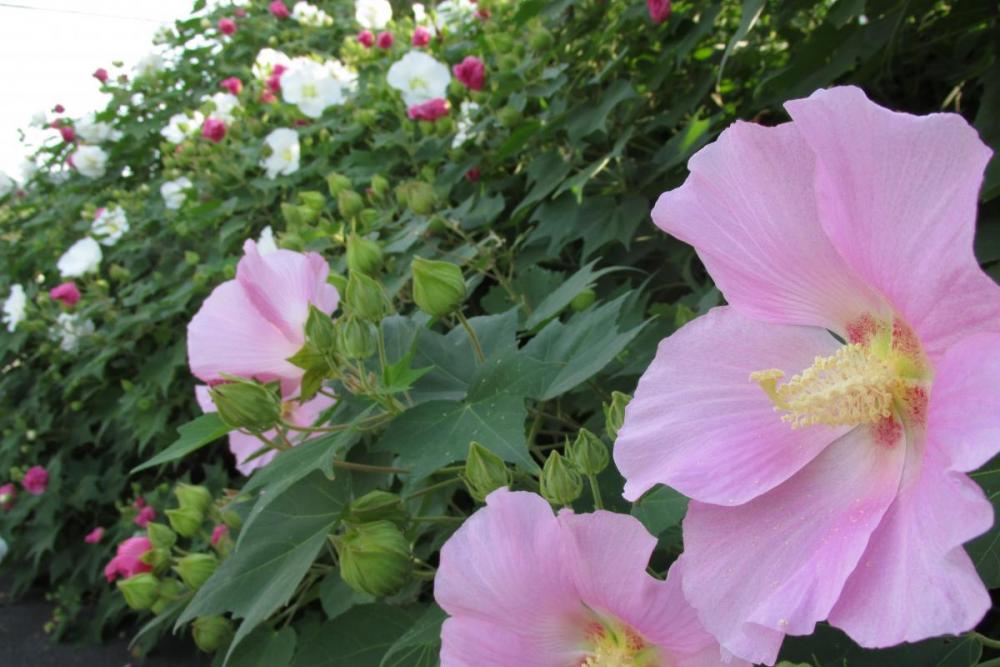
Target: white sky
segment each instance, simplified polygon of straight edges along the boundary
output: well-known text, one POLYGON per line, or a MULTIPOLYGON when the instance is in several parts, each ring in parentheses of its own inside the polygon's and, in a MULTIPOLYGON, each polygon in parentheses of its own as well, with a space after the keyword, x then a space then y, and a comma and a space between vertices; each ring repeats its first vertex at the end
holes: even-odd
MULTIPOLYGON (((151 49, 153 36, 159 26, 189 15, 194 0, 0 0, 0 70, 3 80, 0 89, 0 169, 20 181, 20 165, 27 151, 18 143, 18 128, 26 128, 34 112, 41 110, 50 110, 59 102, 65 107, 67 116, 76 117, 102 107, 106 96, 99 92, 99 83, 91 75, 99 66, 116 73, 111 61, 122 60, 126 71, 151 49)), ((28 136, 35 142, 57 134, 54 129, 43 133, 34 131, 28 136)))

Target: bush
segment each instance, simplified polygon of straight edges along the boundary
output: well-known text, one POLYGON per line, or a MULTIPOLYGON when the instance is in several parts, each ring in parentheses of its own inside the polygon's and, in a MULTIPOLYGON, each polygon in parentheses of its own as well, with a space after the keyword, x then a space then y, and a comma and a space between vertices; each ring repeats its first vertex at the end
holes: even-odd
MULTIPOLYGON (((683 182, 686 160, 737 118, 771 125, 787 120, 781 104, 835 83, 855 83, 882 105, 915 113, 958 111, 995 147, 1000 143, 996 12, 987 2, 677 2, 665 23, 651 22, 645 3, 590 0, 452 2, 418 22, 404 3, 395 3, 391 47, 363 45, 352 2, 316 2, 332 21, 280 19, 263 2, 206 9, 203 1, 158 40, 164 62, 102 84, 112 99, 94 120, 109 125, 101 141, 80 119, 56 119, 77 131, 78 145, 53 140, 38 153, 38 173, 0 204, 2 294, 22 284, 27 300, 25 320, 0 336, 1 468, 17 484, 30 466, 43 465, 51 480, 41 496, 21 493, 0 518, 19 590, 46 585, 58 601, 53 634, 96 638, 123 619, 126 600, 100 578, 114 545, 134 533, 141 502, 152 507, 162 529, 147 562, 162 588, 149 599, 144 647, 174 623, 192 624, 195 642, 238 663, 266 649, 273 665, 335 654, 344 641, 357 642, 369 664, 435 664, 441 615, 429 586, 441 546, 486 493, 508 481, 584 511, 599 506, 636 516, 660 539, 652 567, 662 573, 682 548, 679 527, 687 500, 663 486, 635 505, 621 499, 622 478, 613 465, 586 474, 586 462, 613 443, 624 401, 664 337, 723 301, 690 247, 649 228, 649 209, 658 194, 683 182), (249 382, 212 393, 220 412, 201 415, 188 365, 186 327, 214 288, 233 277, 246 239, 267 239, 269 227, 281 249, 321 253, 341 301, 332 321, 319 309, 309 313, 306 345, 294 360, 304 373, 302 393, 337 398, 312 427, 308 442, 286 450, 245 478, 219 438, 237 425, 266 432, 269 400, 293 423, 278 387, 249 382), (449 107, 405 104, 389 70, 409 52, 462 68, 439 96, 449 107), (62 253, 88 234, 102 241, 99 267, 73 278, 83 296, 72 306, 51 297, 62 253), (308 77, 336 58, 334 103, 316 111, 308 77), (317 61, 282 73, 259 63, 263 48, 317 61), (200 505, 174 486, 182 481, 208 488, 210 502, 200 505), (243 84, 234 110, 218 94, 231 77, 243 84), (435 26, 425 47, 410 44, 416 25, 435 26), (106 166, 94 165, 85 144, 106 150, 106 166), (299 139, 300 160, 284 154, 292 132, 299 139), (108 529, 97 545, 83 540, 97 525, 108 529), (128 226, 114 238, 119 207, 128 226), (178 561, 176 537, 190 554, 178 561)), ((994 160, 983 189, 978 258, 997 279, 1000 172, 994 160)), ((861 651, 825 629, 785 650, 832 660, 861 651)), ((993 531, 970 546, 986 583, 1000 585, 993 531)), ((937 639, 906 649, 924 661, 948 648, 937 639)))

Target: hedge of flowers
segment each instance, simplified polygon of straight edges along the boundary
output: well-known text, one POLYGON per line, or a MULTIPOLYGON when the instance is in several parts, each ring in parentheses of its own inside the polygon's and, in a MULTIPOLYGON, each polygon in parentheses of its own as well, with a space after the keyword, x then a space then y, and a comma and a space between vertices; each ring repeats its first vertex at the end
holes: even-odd
POLYGON ((989 590, 1000 586, 1000 541, 993 521, 1000 453, 1000 176, 989 146, 1000 146, 1000 24, 990 3, 524 0, 240 2, 197 1, 192 16, 160 32, 154 50, 131 72, 107 63, 93 74, 109 105, 84 117, 56 105, 33 122, 52 131, 19 182, 0 174, 3 331, 0 335, 0 553, 18 594, 42 585, 55 605, 47 630, 57 638, 96 640, 131 626, 137 655, 181 629, 219 665, 694 667, 725 664, 976 665, 1000 645, 989 590))

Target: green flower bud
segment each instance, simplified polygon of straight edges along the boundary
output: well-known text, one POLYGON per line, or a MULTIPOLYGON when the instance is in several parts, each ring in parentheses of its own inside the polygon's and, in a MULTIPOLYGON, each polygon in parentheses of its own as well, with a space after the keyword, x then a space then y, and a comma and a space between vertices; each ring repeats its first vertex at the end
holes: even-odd
POLYGON ((354 117, 356 122, 367 127, 375 123, 377 119, 377 115, 375 111, 370 109, 360 109, 355 112, 354 117))
POLYGON ((182 508, 170 509, 165 511, 171 527, 179 534, 184 537, 192 537, 198 533, 204 520, 203 513, 192 507, 180 507, 182 508))
POLYGON ((593 304, 596 299, 596 294, 593 289, 587 288, 580 292, 572 299, 570 304, 572 309, 577 312, 583 311, 593 304))
POLYGON ((606 433, 613 442, 616 440, 618 432, 622 425, 624 420, 624 414, 625 408, 630 401, 632 397, 621 392, 613 391, 611 403, 606 403, 602 406, 605 419, 605 425, 606 433))
POLYGON ((567 458, 585 475, 595 475, 600 473, 608 466, 610 457, 608 449, 598 437, 585 428, 581 428, 575 441, 567 447, 566 454, 567 458))
POLYGON ((174 493, 181 507, 193 507, 204 513, 210 509, 213 503, 213 496, 205 487, 198 485, 192 485, 184 483, 178 483, 174 489, 174 493))
POLYGON ((496 489, 510 486, 512 479, 511 474, 505 462, 495 454, 477 442, 473 441, 470 446, 462 476, 462 480, 471 496, 478 502, 484 502, 485 498, 496 489))
POLYGON ((376 241, 362 237, 353 232, 348 236, 346 254, 348 267, 352 273, 357 272, 368 274, 372 274, 381 266, 383 258, 381 247, 376 241))
POLYGON ((198 590, 218 568, 218 560, 213 554, 193 553, 178 559, 174 569, 179 575, 186 586, 192 590, 198 590))
POLYGON ((512 53, 504 54, 500 59, 500 71, 509 72, 515 72, 520 64, 518 56, 512 53))
POLYGON ((110 277, 117 282, 125 282, 130 280, 131 274, 129 270, 117 264, 112 264, 109 270, 110 277))
POLYGON ((242 525, 242 518, 234 511, 230 510, 222 513, 222 520, 230 529, 235 531, 240 529, 242 525))
POLYGON ((198 617, 192 624, 192 634, 195 642, 199 649, 207 653, 211 653, 228 644, 233 636, 233 626, 231 621, 222 616, 215 616, 198 617))
POLYGON ((542 496, 552 504, 565 506, 569 505, 581 495, 583 488, 583 483, 580 473, 556 451, 552 451, 544 464, 540 481, 540 491, 542 496))
POLYGON ((178 599, 185 589, 180 582, 171 578, 160 581, 158 596, 156 600, 150 608, 154 614, 159 615, 164 612, 169 605, 178 599))
POLYGON ((396 494, 380 490, 375 490, 357 499, 350 504, 348 514, 345 521, 352 524, 361 524, 384 520, 393 522, 397 525, 402 525, 407 521, 408 515, 402 504, 400 497, 396 494))
POLYGON ((156 601, 158 596, 159 582, 153 574, 146 572, 118 581, 116 585, 118 589, 123 595, 127 604, 131 609, 138 610, 149 609, 156 601))
POLYGON ((332 172, 326 176, 326 180, 331 197, 338 197, 341 192, 352 188, 352 184, 349 178, 336 172, 332 172))
POLYGON ((351 527, 345 534, 335 537, 334 542, 339 557, 342 579, 354 590, 378 597, 389 595, 399 590, 409 578, 412 563, 409 543, 397 526, 389 521, 378 521, 351 527))
POLYGON ((437 197, 433 187, 428 183, 421 181, 409 181, 396 188, 397 197, 406 203, 413 212, 423 216, 432 213, 437 203, 437 197))
POLYGON ((337 196, 338 209, 341 215, 346 219, 351 219, 358 215, 364 207, 364 202, 360 194, 353 190, 342 190, 337 196))
POLYGON ((497 111, 497 117, 502 125, 507 128, 512 128, 519 124, 521 117, 521 112, 512 106, 506 106, 497 111))
POLYGON ((552 47, 554 43, 554 37, 550 32, 544 29, 539 29, 532 34, 530 40, 530 45, 534 51, 545 51, 552 47))
POLYGON ((419 308, 432 316, 439 317, 449 314, 460 306, 466 295, 466 286, 460 267, 449 262, 428 260, 415 256, 411 265, 413 280, 413 298, 419 308))
POLYGON ((390 186, 389 181, 383 176, 377 174, 371 178, 370 186, 373 194, 380 198, 384 197, 389 192, 390 186))
POLYGON ((352 272, 349 277, 345 297, 346 310, 351 314, 371 322, 379 322, 389 312, 391 305, 380 284, 365 274, 358 272, 352 272))
POLYGON ((349 316, 345 318, 340 318, 337 323, 338 335, 338 349, 349 359, 367 359, 376 351, 376 334, 371 324, 354 316, 349 316))
POLYGON ((146 525, 147 536, 154 548, 168 550, 176 543, 177 536, 175 532, 165 525, 160 523, 151 522, 146 525))
POLYGON ((271 428, 280 420, 282 407, 277 390, 277 383, 266 385, 232 376, 224 376, 229 382, 210 387, 210 395, 217 409, 219 415, 226 424, 234 428, 243 428, 253 431, 262 432, 271 428))
POLYGON ((370 208, 365 208, 360 212, 359 218, 365 230, 371 228, 378 219, 379 215, 377 210, 370 208))
POLYGON ((298 215, 304 224, 308 225, 314 223, 320 217, 320 212, 306 205, 301 205, 296 207, 298 215))
POLYGON ((140 560, 145 563, 151 566, 156 574, 161 574, 165 571, 169 564, 171 553, 169 549, 165 548, 153 548, 145 553, 140 560))
POLYGON ((200 256, 196 252, 188 250, 184 254, 185 263, 191 266, 197 265, 200 261, 200 256))
POLYGON ((304 191, 298 193, 299 198, 302 203, 309 208, 318 213, 324 210, 326 203, 326 199, 320 192, 314 191, 304 191))

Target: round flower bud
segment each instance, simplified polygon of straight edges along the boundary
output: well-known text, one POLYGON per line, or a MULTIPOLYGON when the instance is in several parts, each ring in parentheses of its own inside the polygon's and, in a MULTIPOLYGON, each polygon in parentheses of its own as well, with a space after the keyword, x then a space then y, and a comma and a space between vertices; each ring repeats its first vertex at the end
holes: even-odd
POLYGON ((168 550, 176 543, 177 534, 166 525, 159 523, 151 522, 146 525, 147 536, 154 548, 168 550))
POLYGON ((296 227, 302 225, 304 222, 299 211, 299 207, 283 201, 280 206, 282 216, 289 227, 296 227))
POLYGON ((202 586, 215 571, 218 566, 218 559, 212 554, 192 553, 178 559, 174 569, 179 575, 186 586, 192 590, 196 590, 202 586))
POLYGON ((506 106, 497 111, 497 117, 503 127, 512 128, 520 122, 522 113, 512 106, 506 106))
POLYGON ((178 599, 185 589, 180 582, 172 578, 161 580, 158 592, 158 596, 156 600, 150 608, 153 613, 158 615, 164 612, 169 605, 178 599))
POLYGON ((229 643, 233 635, 233 627, 231 621, 222 616, 215 615, 196 618, 192 625, 192 634, 195 642, 199 649, 210 654, 229 643))
POLYGON ((477 442, 473 441, 470 446, 462 478, 469 493, 478 502, 484 502, 485 498, 496 489, 509 486, 511 482, 511 474, 505 462, 495 454, 477 442))
POLYGON ((381 286, 373 279, 363 273, 351 271, 344 297, 346 309, 349 313, 367 321, 378 322, 387 314, 391 305, 381 286))
POLYGON ((209 393, 217 409, 219 415, 226 424, 234 428, 243 428, 257 432, 267 431, 280 420, 282 407, 277 391, 277 384, 265 385, 228 375, 229 382, 211 387, 209 393))
POLYGON ((337 323, 338 335, 338 349, 349 359, 366 359, 372 355, 376 349, 375 333, 371 324, 354 316, 349 316, 345 318, 340 318, 337 323))
POLYGON ((337 197, 338 209, 340 213, 344 218, 349 219, 353 218, 359 214, 364 207, 364 202, 360 194, 353 190, 347 189, 338 192, 337 197))
POLYGON ((413 212, 423 216, 433 212, 437 202, 437 197, 433 187, 428 183, 421 181, 409 181, 400 185, 396 190, 397 197, 406 203, 413 212))
POLYGON ((588 288, 583 290, 572 299, 570 304, 572 309, 577 312, 583 311, 593 304, 596 299, 596 292, 592 289, 588 288))
POLYGON ((531 46, 534 51, 543 51, 549 49, 553 45, 555 40, 551 32, 544 29, 538 29, 531 35, 530 42, 531 46))
POLYGON ((388 180, 382 176, 377 174, 371 178, 370 186, 373 193, 380 198, 385 196, 389 192, 390 186, 388 180))
POLYGON ((567 447, 566 456, 584 475, 595 475, 600 473, 608 466, 610 457, 607 447, 597 436, 585 428, 581 428, 577 437, 572 444, 567 447))
POLYGON ((346 254, 348 267, 352 273, 357 272, 368 274, 375 272, 380 266, 383 259, 381 247, 377 242, 352 232, 347 241, 347 249, 346 254))
POLYGON ((211 507, 213 503, 213 499, 212 495, 205 487, 198 485, 192 485, 184 483, 178 483, 174 489, 174 493, 181 507, 194 507, 203 513, 207 512, 211 507))
POLYGON ((149 609, 156 601, 158 596, 159 582, 153 574, 147 572, 134 575, 126 579, 119 580, 116 585, 118 589, 123 595, 127 604, 131 609, 138 610, 149 609))
POLYGON ((540 491, 542 496, 552 504, 565 506, 569 505, 581 495, 583 488, 583 483, 580 473, 562 456, 557 451, 552 451, 544 464, 540 481, 540 491))
POLYGON ((608 436, 613 441, 617 438, 617 434, 623 423, 625 408, 631 399, 631 396, 617 391, 612 391, 612 399, 610 403, 606 403, 602 406, 605 418, 605 428, 608 436))
POLYGON ((314 191, 305 191, 298 193, 299 198, 305 206, 318 213, 324 210, 326 203, 326 199, 320 192, 314 191))
POLYGON ((398 525, 404 524, 408 520, 408 515, 402 504, 400 497, 396 494, 380 490, 374 490, 350 503, 348 514, 345 521, 352 524, 362 524, 381 520, 390 521, 398 525))
POLYGON ((179 534, 184 537, 194 537, 199 531, 204 519, 203 513, 192 507, 183 507, 179 508, 166 510, 165 513, 172 528, 179 534))
POLYGON ((352 184, 349 178, 336 172, 331 172, 326 177, 328 188, 331 196, 338 197, 340 192, 352 189, 352 184))
POLYGON ((466 286, 460 267, 449 262, 428 260, 415 256, 411 265, 413 280, 413 298, 419 308, 432 316, 439 317, 449 314, 460 306, 466 295, 466 286))
POLYGON ((399 590, 409 578, 412 563, 409 542, 396 525, 389 521, 376 522, 353 526, 345 533, 335 538, 334 543, 339 557, 342 579, 354 590, 378 597, 389 595, 399 590))

